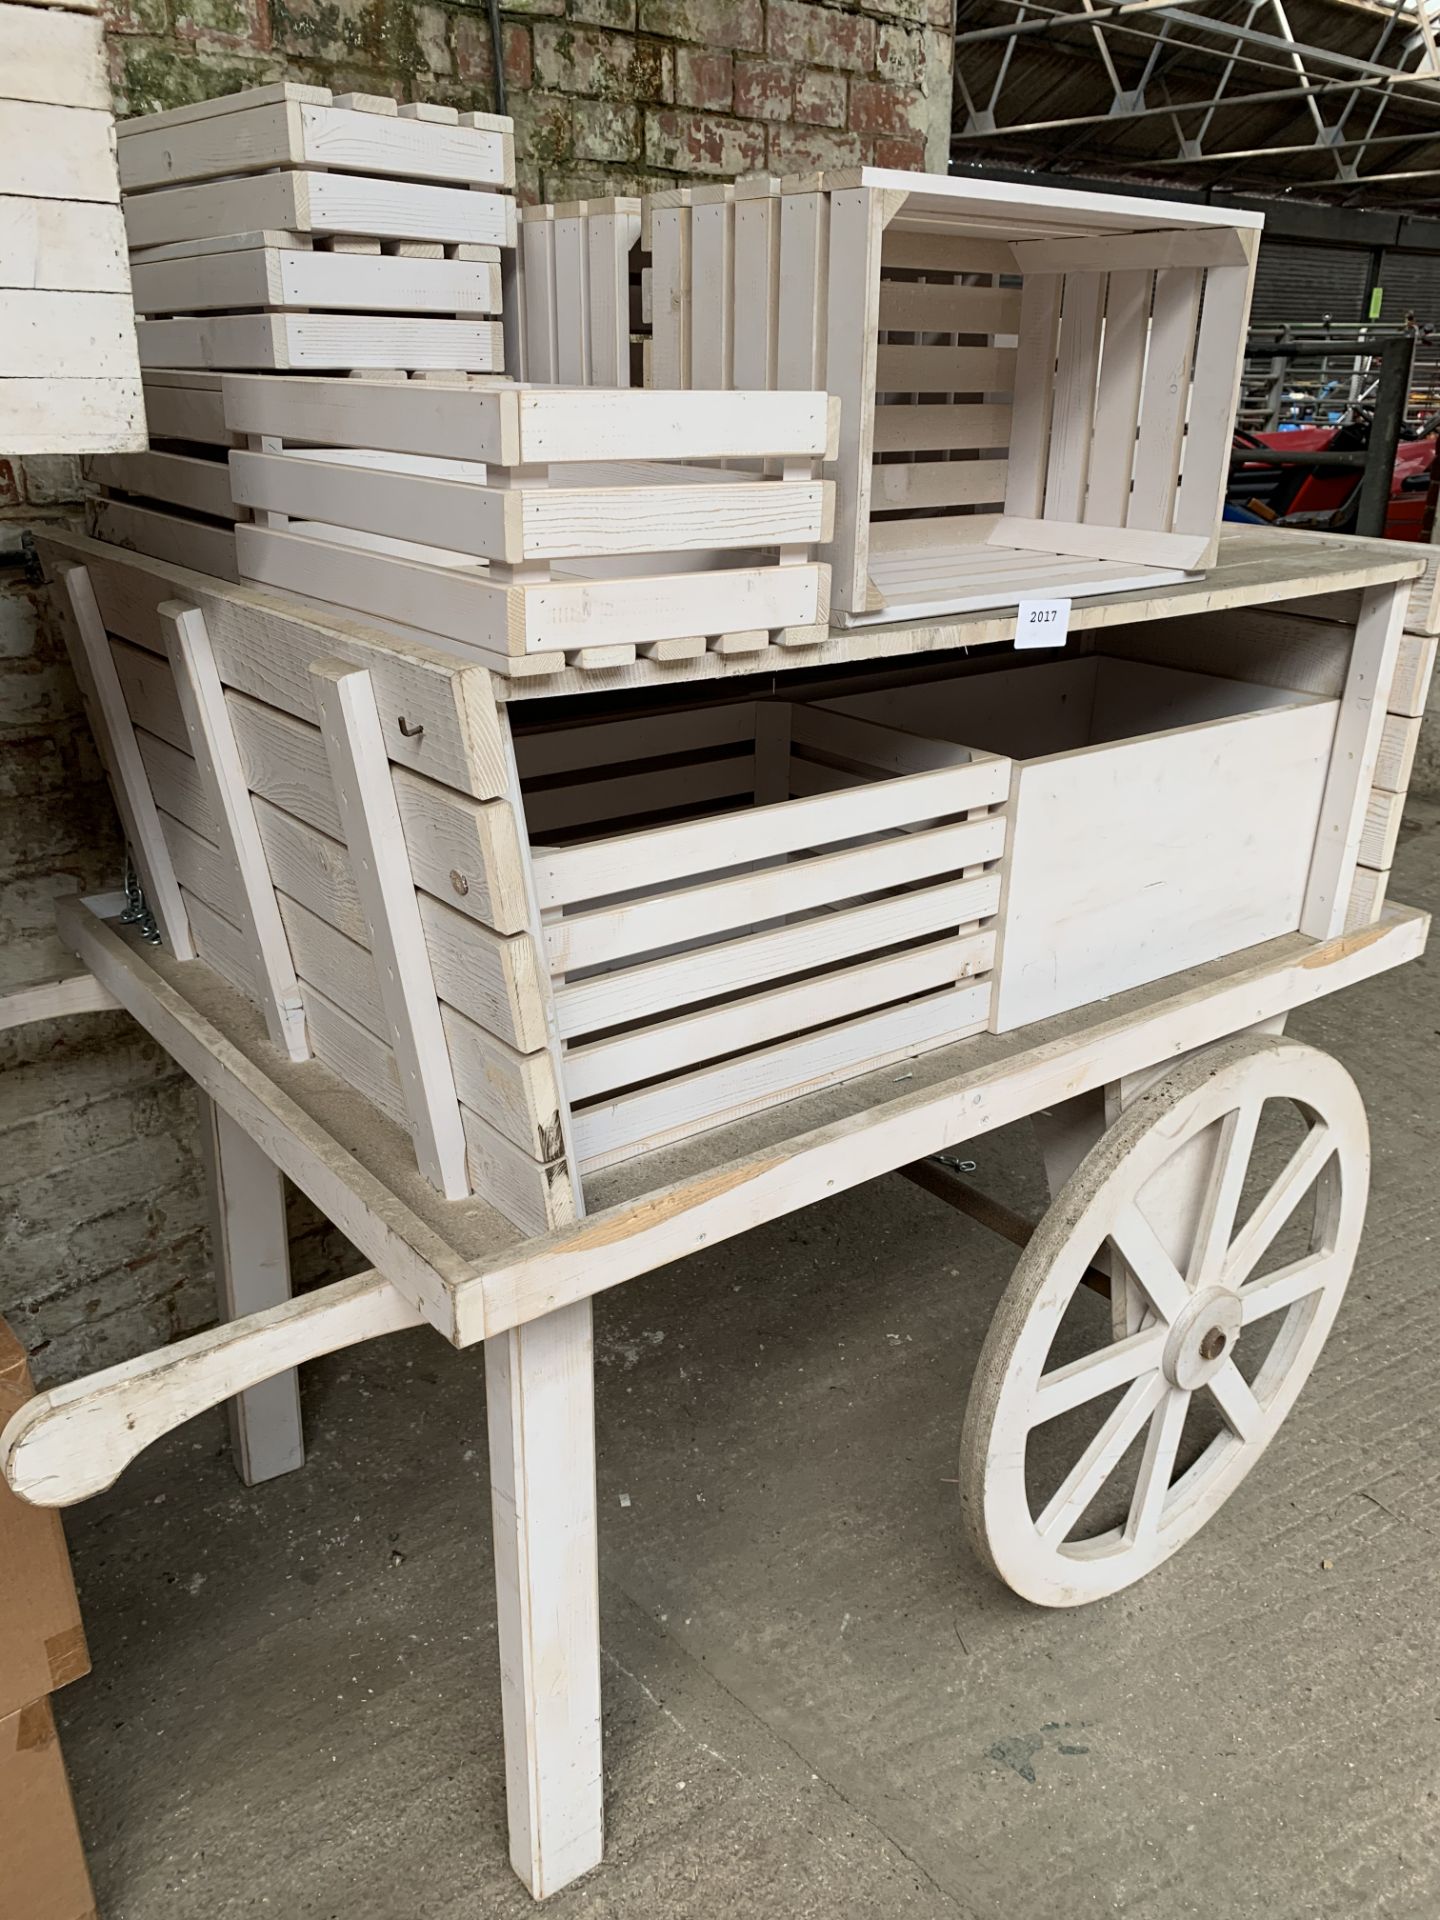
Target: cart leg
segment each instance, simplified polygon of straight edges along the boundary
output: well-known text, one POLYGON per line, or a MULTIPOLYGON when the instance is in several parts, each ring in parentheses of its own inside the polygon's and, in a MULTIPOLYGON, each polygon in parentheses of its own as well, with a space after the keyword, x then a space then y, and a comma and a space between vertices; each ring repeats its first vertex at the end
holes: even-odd
POLYGON ((484 1342, 510 1851, 514 1868, 536 1899, 545 1898, 600 1862, 603 1850, 603 1817, 591 1302, 587 1298, 484 1342))
MULTIPOLYGON (((213 1261, 221 1320, 226 1321, 289 1300, 291 1291, 283 1177, 261 1149, 209 1098, 200 1093, 201 1143, 207 1188, 213 1261)), ((293 1367, 233 1397, 228 1406, 237 1471, 248 1486, 263 1482, 302 1466, 304 1458, 297 1372, 293 1367)))

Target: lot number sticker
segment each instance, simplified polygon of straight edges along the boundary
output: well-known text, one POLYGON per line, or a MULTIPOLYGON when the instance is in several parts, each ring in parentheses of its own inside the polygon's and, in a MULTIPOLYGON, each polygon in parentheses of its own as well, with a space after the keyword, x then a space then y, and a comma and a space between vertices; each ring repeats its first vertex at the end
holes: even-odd
POLYGON ((1067 636, 1072 601, 1068 599, 1022 599, 1018 604, 1015 644, 1017 649, 1058 647, 1064 645, 1067 636))

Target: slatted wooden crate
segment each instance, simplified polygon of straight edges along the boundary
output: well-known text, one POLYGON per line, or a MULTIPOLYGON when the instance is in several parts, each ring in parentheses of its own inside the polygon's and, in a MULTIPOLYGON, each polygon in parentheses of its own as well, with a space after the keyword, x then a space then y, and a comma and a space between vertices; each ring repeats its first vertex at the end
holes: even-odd
POLYGON ((989 1011, 1009 763, 784 701, 748 701, 522 734, 516 741, 537 903, 576 1155, 585 1172, 739 1115, 981 1030, 989 1011))
MULTIPOLYGON (((1367 809, 1347 923, 1349 927, 1367 926, 1379 919, 1385 903, 1391 866, 1401 830, 1405 802, 1413 771, 1439 641, 1434 634, 1406 633, 1401 640, 1395 675, 1386 695, 1386 715, 1382 729, 1379 754, 1367 809)), ((1409 617, 1418 611, 1412 594, 1409 617)))
POLYGON ((827 618, 826 573, 810 556, 829 531, 830 489, 812 470, 832 442, 832 407, 823 394, 686 396, 595 389, 458 387, 236 376, 224 384, 227 426, 266 446, 231 456, 233 495, 257 517, 236 530, 240 575, 431 636, 504 673, 625 664, 642 645, 666 657, 705 650, 708 638, 727 651, 760 649, 772 640, 813 646, 827 618), (404 456, 404 473, 316 457, 325 449, 404 456), (778 475, 720 466, 726 460, 776 463, 778 475))
POLYGON ((1209 564, 1217 536, 1260 217, 1227 209, 863 169, 785 181, 776 205, 771 182, 758 183, 752 204, 692 195, 688 209, 651 210, 655 384, 722 385, 743 337, 775 366, 775 385, 824 386, 843 400, 835 540, 831 550, 834 616, 844 625, 1011 603, 1022 594, 1067 597, 1157 583, 1209 564), (738 265, 742 217, 753 217, 753 268, 738 265))
POLYGON ((0 372, 0 445, 7 455, 123 450, 144 446, 139 378, 119 196, 102 21, 93 7, 0 4, 0 372))
POLYGON ((282 83, 123 122, 119 134, 120 175, 131 248, 142 249, 232 234, 356 235, 385 241, 514 246, 514 201, 503 191, 514 185, 513 134, 509 120, 428 106, 399 107, 383 97, 331 94, 328 89, 282 83))
POLYGON ((635 367, 639 311, 641 201, 634 197, 524 207, 521 211, 518 248, 506 258, 510 276, 506 294, 506 364, 519 378, 532 383, 571 386, 627 387, 642 384, 635 367))

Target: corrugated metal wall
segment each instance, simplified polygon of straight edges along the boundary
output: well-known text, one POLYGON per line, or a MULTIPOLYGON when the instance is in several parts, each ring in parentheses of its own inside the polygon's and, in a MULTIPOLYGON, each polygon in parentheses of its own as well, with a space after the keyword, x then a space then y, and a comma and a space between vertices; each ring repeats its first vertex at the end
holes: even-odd
MULTIPOLYGON (((1357 247, 1312 245, 1280 238, 1262 240, 1252 312, 1253 324, 1265 325, 1319 321, 1326 314, 1339 323, 1368 319, 1367 295, 1372 269, 1372 251, 1357 247)), ((1398 326, 1410 310, 1420 322, 1440 326, 1440 254, 1391 251, 1385 252, 1378 275, 1384 298, 1379 318, 1381 325, 1398 326)))

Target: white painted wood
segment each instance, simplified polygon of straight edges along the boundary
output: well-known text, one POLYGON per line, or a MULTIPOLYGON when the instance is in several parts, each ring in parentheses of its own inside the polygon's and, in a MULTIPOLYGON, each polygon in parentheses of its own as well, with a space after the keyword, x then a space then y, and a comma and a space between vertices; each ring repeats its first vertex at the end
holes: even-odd
POLYGON ((0 380, 45 378, 86 380, 135 377, 133 310, 127 293, 11 289, 0 303, 0 380))
MULTIPOLYGON (((1198 270, 1169 268, 1157 271, 1127 525, 1132 528, 1166 530, 1172 525, 1191 388, 1190 378, 1203 278, 1198 270)), ((1197 528, 1207 540, 1214 537, 1214 520, 1200 528, 1197 509, 1197 528)), ((1211 395, 1197 397, 1197 404, 1212 404, 1211 395)))
POLYGON ((691 287, 690 330, 690 385, 697 390, 722 390, 734 387, 735 209, 729 189, 696 188, 690 213, 691 287), (723 192, 727 198, 708 197, 723 192))
POLYGON ((59 567, 62 596, 71 618, 64 621, 67 648, 86 707, 99 753, 110 777, 112 795, 149 904, 165 943, 178 960, 194 958, 186 915, 136 739, 89 574, 83 566, 59 567))
MULTIPOLYGON (((514 201, 507 197, 479 191, 338 173, 294 170, 167 188, 128 196, 124 210, 131 247, 138 249, 203 238, 212 233, 275 230, 293 233, 363 235, 384 240, 417 240, 507 246, 515 241, 514 201)), ((18 190, 43 193, 43 188, 26 185, 18 190)))
POLYGON ((118 142, 121 183, 128 193, 216 177, 305 165, 346 173, 477 186, 514 186, 513 157, 508 163, 503 135, 497 131, 455 124, 442 125, 348 109, 340 104, 292 101, 233 107, 224 114, 176 122, 163 115, 147 117, 148 125, 121 122, 118 142))
POLYGON ((592 1314, 589 1302, 582 1300, 486 1343, 486 1392, 511 1864, 534 1897, 545 1898, 597 1864, 603 1854, 597 1535, 594 1443, 592 1314))
MULTIPOLYGON (((283 1304, 291 1298, 288 1233, 283 1178, 268 1157, 228 1115, 200 1093, 200 1137, 207 1192, 211 1252, 221 1321, 230 1322, 283 1304)), ((304 1465, 304 1453, 297 1374, 292 1367, 238 1393, 229 1403, 230 1432, 238 1472, 246 1485, 256 1485, 304 1465)))
POLYGON ((962 1439, 961 1500, 972 1543, 999 1578, 1037 1605, 1071 1606, 1108 1596, 1142 1577, 1192 1538, 1255 1464, 1297 1398, 1339 1310, 1363 1226, 1369 1176, 1368 1132, 1358 1090, 1337 1061, 1290 1041, 1249 1037, 1207 1049, 1165 1075, 1086 1155, 1023 1253, 978 1361, 962 1439), (1093 1261, 1116 1247, 1144 1296, 1147 1318, 1134 1333, 1105 1332, 1104 1344, 1047 1369, 1056 1329, 1093 1261), (1025 1485, 1026 1438, 1034 1426, 1119 1388, 1123 1396, 1049 1496, 1025 1485), (1299 1106, 1308 1135, 1237 1232, 1237 1211, 1261 1109, 1268 1102, 1299 1106), (1192 1151, 1201 1154, 1201 1204, 1177 1244, 1139 1204, 1192 1151), (1222 1429, 1179 1477, 1175 1471, 1185 1414, 1197 1394, 1218 1404, 1222 1429), (1275 1232, 1315 1194, 1308 1249, 1287 1265, 1254 1277, 1275 1232), (1231 1352, 1242 1328, 1285 1313, 1253 1384, 1240 1373, 1231 1352), (1111 1483, 1117 1499, 1129 1494, 1126 1518, 1114 1527, 1085 1517, 1096 1496, 1111 1483), (1145 1434, 1138 1470, 1123 1483, 1115 1479, 1126 1450, 1145 1434))
POLYGON ((1016 411, 1009 446, 1007 512, 1018 517, 1036 519, 1043 514, 1054 401, 1054 382, 1062 286, 1060 276, 1049 273, 1030 273, 1025 280, 1022 295, 1022 314, 1014 377, 1016 392, 1028 396, 1028 404, 1016 411))
POLYGON ((222 580, 235 579, 238 573, 232 528, 152 507, 131 499, 95 498, 87 504, 86 523, 95 538, 118 548, 127 548, 222 580))
POLYGON ((143 454, 93 456, 85 465, 85 477, 94 483, 135 495, 186 507, 191 511, 233 521, 237 517, 226 462, 166 452, 151 451, 143 454))
POLYGON ((247 941, 257 995, 272 1041, 294 1060, 309 1057, 299 990, 271 879, 204 618, 198 609, 170 601, 159 608, 159 618, 190 747, 211 814, 221 829, 220 847, 235 880, 231 916, 247 941))
POLYGON ((352 870, 366 925, 421 1171, 449 1199, 469 1192, 463 1129, 397 804, 370 678, 346 662, 318 662, 311 666, 324 742, 352 858, 352 870))
POLYGON ((824 389, 826 373, 826 322, 829 244, 829 199, 821 193, 785 193, 779 199, 780 243, 775 385, 779 388, 805 390, 824 389))
POLYGON ((1375 778, 1386 720, 1383 699, 1393 680, 1407 598, 1405 586, 1368 588, 1364 591, 1320 811, 1312 863, 1299 928, 1315 937, 1329 937, 1343 930, 1370 791, 1375 778))
POLYGON ((7 98, 110 112, 111 103, 101 21, 86 14, 6 4, 0 10, 0 82, 7 98))
POLYGON ((589 260, 585 226, 586 203, 581 202, 571 207, 558 207, 553 224, 554 288, 557 334, 556 383, 567 386, 584 386, 588 383, 590 366, 589 323, 590 299, 588 281, 589 260))
POLYGON ((691 369, 692 274, 690 190, 680 190, 684 204, 650 210, 649 214, 654 294, 649 384, 659 390, 684 390, 692 386, 691 369))
POLYGON ((71 202, 9 195, 0 196, 0 289, 25 289, 124 294, 129 286, 123 222, 118 207, 94 202, 71 202))
POLYGON ((113 123, 108 106, 100 109, 0 98, 0 151, 5 154, 4 192, 8 195, 66 201, 117 203, 120 197, 114 153, 113 123))
POLYGON ((258 246, 229 253, 135 262, 131 270, 136 311, 143 315, 184 315, 257 308, 459 316, 501 312, 500 271, 494 264, 456 260, 420 260, 391 256, 350 254, 309 249, 258 246))
POLYGON ((190 1418, 312 1358, 391 1332, 422 1324, 421 1316, 389 1279, 367 1271, 31 1398, 0 1433, 0 1466, 9 1485, 30 1503, 42 1506, 68 1506, 104 1490, 145 1447, 190 1418))
POLYGON ((141 366, 307 371, 378 368, 459 368, 476 372, 499 371, 503 354, 503 331, 497 322, 347 314, 276 313, 211 315, 207 318, 140 320, 135 327, 141 366))

